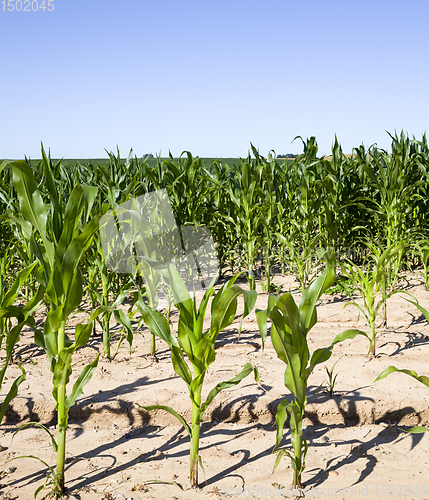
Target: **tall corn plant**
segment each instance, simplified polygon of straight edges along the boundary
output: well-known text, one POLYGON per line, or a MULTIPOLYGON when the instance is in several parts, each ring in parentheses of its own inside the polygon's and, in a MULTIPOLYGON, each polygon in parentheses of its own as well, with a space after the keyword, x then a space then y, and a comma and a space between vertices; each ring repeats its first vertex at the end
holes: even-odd
POLYGON ((96 216, 83 226, 81 219, 82 212, 89 213, 89 209, 95 198, 97 189, 79 185, 74 187, 63 211, 56 187, 56 183, 51 171, 51 164, 42 146, 43 171, 51 205, 46 206, 38 189, 30 166, 24 161, 11 162, 14 186, 17 192, 21 214, 19 222, 24 229, 32 250, 40 264, 37 274, 39 281, 46 289, 46 297, 49 307, 44 327, 42 344, 50 360, 53 377, 53 391, 58 417, 58 443, 56 476, 59 494, 63 494, 65 490, 64 467, 65 462, 66 434, 69 410, 81 393, 83 387, 90 379, 98 363, 98 356, 82 370, 68 396, 66 389, 72 370, 72 358, 74 351, 87 343, 91 333, 91 322, 76 325, 73 341, 65 332, 69 317, 78 307, 82 299, 82 277, 79 264, 83 254, 90 245, 94 234, 98 229, 99 220, 96 216))
MULTIPOLYGON (((119 313, 119 308, 128 294, 131 286, 128 282, 118 287, 115 279, 117 275, 108 269, 102 247, 100 239, 99 233, 95 233, 93 238, 92 253, 88 252, 90 258, 86 277, 89 294, 94 308, 97 306, 102 306, 102 319, 97 319, 102 329, 102 336, 103 354, 105 358, 112 359, 111 348, 112 335, 110 331, 110 319, 113 313, 117 318, 119 313)), ((119 321, 126 327, 123 322, 119 321)))
POLYGON ((275 257, 275 241, 276 243, 275 233, 277 228, 278 212, 280 205, 279 194, 284 175, 275 159, 275 152, 271 151, 267 158, 262 157, 254 147, 253 149, 255 156, 262 166, 261 177, 261 205, 262 209, 261 234, 262 251, 265 267, 265 287, 268 294, 271 289, 271 270, 275 257))
POLYGON ((284 233, 277 233, 276 236, 280 242, 287 247, 289 264, 301 286, 302 291, 306 288, 312 279, 315 269, 315 261, 317 261, 317 252, 323 233, 318 225, 321 203, 320 188, 317 181, 319 160, 317 156, 318 147, 314 137, 304 141, 300 136, 304 146, 304 153, 297 157, 288 168, 288 194, 290 199, 289 204, 290 208, 289 221, 284 233))
MULTIPOLYGON (((360 155, 357 156, 358 161, 366 176, 366 180, 372 194, 372 208, 375 226, 372 230, 372 237, 384 243, 387 248, 402 241, 408 243, 416 233, 417 228, 413 221, 415 211, 421 199, 421 192, 424 182, 421 178, 421 169, 416 161, 416 155, 413 143, 402 131, 400 137, 390 135, 392 139, 392 155, 376 148, 370 148, 368 161, 360 155)), ((397 282, 399 272, 408 248, 404 246, 389 263, 388 276, 388 286, 392 286, 397 282)))
POLYGON ((322 200, 319 229, 322 234, 322 241, 323 247, 331 250, 340 256, 354 246, 356 237, 359 231, 366 229, 362 221, 365 217, 366 206, 371 202, 371 198, 366 198, 362 195, 359 175, 355 157, 347 158, 344 154, 336 136, 331 151, 331 159, 320 159, 320 179, 315 183, 320 187, 322 200))
POLYGON ((224 285, 214 296, 211 305, 211 321, 209 329, 204 332, 204 323, 209 302, 214 293, 213 285, 208 287, 198 307, 195 295, 192 299, 174 266, 169 264, 164 274, 173 290, 176 302, 179 296, 181 300, 175 304, 179 311, 178 334, 177 339, 171 332, 169 323, 161 313, 152 309, 143 302, 138 303, 143 319, 148 328, 167 343, 171 352, 171 360, 175 371, 187 385, 192 406, 192 420, 190 424, 179 413, 169 406, 158 405, 142 406, 147 410, 164 410, 176 417, 186 430, 190 437, 190 480, 192 488, 198 488, 198 464, 200 460, 199 447, 201 420, 207 408, 221 390, 237 385, 242 379, 250 374, 254 369, 251 364, 247 363, 242 371, 230 380, 217 384, 209 393, 203 403, 202 393, 204 380, 210 366, 216 359, 215 344, 218 334, 234 321, 237 309, 237 299, 242 294, 244 299, 244 307, 243 318, 253 309, 256 299, 256 291, 244 291, 238 286, 234 284, 237 276, 224 285))
POLYGON ((236 258, 235 254, 237 239, 235 236, 235 221, 231 214, 231 204, 228 195, 228 188, 231 182, 231 170, 228 164, 219 160, 215 160, 211 164, 205 171, 208 188, 206 195, 207 197, 207 210, 204 220, 204 224, 211 232, 217 244, 217 252, 219 260, 219 267, 220 275, 229 264, 231 273, 235 275, 236 263, 236 258))
MULTIPOLYGON (((241 160, 240 166, 235 168, 231 180, 230 185, 227 189, 228 196, 231 201, 232 208, 231 217, 234 221, 235 225, 235 234, 240 247, 237 250, 243 249, 246 272, 250 290, 255 290, 256 286, 255 277, 256 260, 260 252, 261 241, 260 234, 260 225, 263 219, 261 199, 261 180, 262 166, 259 155, 253 160, 249 154, 246 160, 241 160)), ((253 151, 257 153, 252 144, 253 151)))
POLYGON ((307 334, 317 322, 316 303, 322 294, 335 283, 335 259, 333 255, 326 253, 326 270, 304 290, 298 306, 289 292, 279 296, 273 295, 269 296, 267 309, 255 311, 264 346, 267 336, 267 319, 271 319, 271 340, 278 357, 286 364, 284 381, 287 388, 291 391, 293 398, 290 402, 286 399, 279 404, 276 415, 276 442, 274 450, 278 455, 273 469, 276 469, 284 453, 291 459, 294 474, 293 479, 293 485, 298 488, 302 488, 302 474, 305 468, 306 457, 308 448, 307 442, 303 437, 302 422, 307 401, 307 391, 308 379, 315 367, 329 359, 334 345, 346 339, 351 339, 361 332, 354 330, 348 330, 336 336, 330 346, 318 349, 310 356, 307 334), (283 438, 284 426, 289 413, 290 421, 292 450, 284 449, 278 449, 283 438))

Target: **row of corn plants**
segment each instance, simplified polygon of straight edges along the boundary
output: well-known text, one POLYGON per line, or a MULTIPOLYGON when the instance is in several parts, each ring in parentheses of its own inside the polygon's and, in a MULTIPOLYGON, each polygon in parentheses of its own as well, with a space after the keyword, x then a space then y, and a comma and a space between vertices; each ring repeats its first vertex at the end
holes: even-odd
MULTIPOLYGON (((112 207, 136 196, 158 189, 167 189, 178 226, 202 225, 210 229, 216 242, 222 269, 229 267, 232 272, 246 271, 250 286, 254 287, 254 278, 264 274, 269 289, 271 285, 271 271, 277 268, 295 273, 302 289, 309 283, 312 268, 320 249, 330 249, 359 263, 358 256, 366 251, 362 240, 376 242, 382 249, 403 240, 406 244, 392 261, 387 286, 394 286, 402 269, 411 263, 428 266, 427 238, 428 224, 428 194, 429 153, 426 137, 419 141, 402 133, 392 137, 391 154, 374 146, 354 148, 352 155, 345 155, 336 137, 329 157, 320 157, 315 137, 303 141, 303 153, 292 160, 277 159, 272 151, 265 159, 253 146, 248 156, 229 165, 217 159, 210 164, 186 151, 180 158, 137 159, 130 154, 124 162, 117 153, 109 153, 109 161, 105 165, 54 163, 53 174, 63 204, 76 184, 99 187, 90 216, 101 215, 107 204, 112 207)), ((16 192, 13 186, 10 167, 4 162, 0 167, 0 216, 12 213, 17 209, 16 192)), ((14 242, 13 249, 28 265, 31 252, 22 243, 20 230, 0 218, 0 247, 5 249, 14 242)), ((37 185, 44 199, 49 199, 47 182, 44 177, 43 161, 31 163, 37 185)), ((92 268, 91 254, 84 258, 92 268)))
MULTIPOLYGON (((174 368, 188 386, 193 415, 191 426, 170 407, 161 408, 174 414, 188 430, 191 440, 191 485, 198 485, 198 443, 202 414, 220 390, 238 383, 254 369, 247 365, 239 375, 213 389, 204 403, 200 400, 205 373, 215 358, 214 343, 219 332, 234 320, 237 296, 244 295, 246 315, 253 309, 257 276, 264 274, 266 291, 271 289, 271 274, 276 265, 296 275, 304 296, 298 307, 290 295, 270 296, 267 310, 256 313, 264 342, 267 334, 266 320, 272 320, 271 337, 279 358, 286 363, 285 384, 295 397, 291 403, 282 402, 277 413, 277 451, 287 413, 291 415, 293 451, 283 451, 292 458, 295 485, 300 486, 305 463, 306 444, 302 437, 302 418, 306 402, 306 383, 315 365, 328 359, 336 342, 359 334, 369 338, 369 355, 376 355, 377 317, 382 310, 387 323, 385 304, 390 296, 399 291, 397 283, 404 265, 422 264, 424 280, 427 286, 428 251, 427 220, 429 153, 425 135, 420 142, 402 135, 392 137, 392 153, 360 147, 348 158, 335 139, 331 158, 319 158, 315 137, 303 142, 304 152, 292 161, 277 161, 273 151, 265 159, 253 146, 250 155, 231 166, 217 160, 209 165, 187 152, 178 159, 140 160, 130 154, 124 162, 118 154, 109 153, 109 162, 104 165, 78 164, 72 169, 61 161, 53 162, 43 148, 41 162, 27 160, 0 163, 1 271, 0 346, 5 344, 6 362, 0 373, 2 381, 24 324, 33 327, 36 343, 46 350, 53 376, 53 393, 58 414, 58 439, 51 438, 57 453, 57 467, 51 474, 58 494, 65 492, 64 465, 68 412, 96 368, 98 356, 82 371, 68 396, 67 391, 74 351, 85 346, 99 321, 104 357, 112 358, 110 324, 113 317, 125 331, 115 348, 115 356, 125 335, 130 346, 134 338, 130 319, 137 309, 151 333, 151 353, 156 360, 155 336, 161 337, 170 346, 174 368), (245 271, 250 291, 238 288, 232 279, 212 300, 212 323, 208 331, 203 331, 204 314, 214 290, 211 286, 198 309, 194 298, 175 302, 179 312, 179 338, 172 336, 168 320, 157 311, 156 295, 151 289, 154 279, 147 280, 149 268, 140 277, 146 288, 138 287, 138 281, 109 270, 101 248, 98 231, 102 216, 122 203, 157 189, 166 189, 178 224, 210 227, 215 239, 222 270, 229 266, 233 273, 245 271), (351 290, 361 293, 364 306, 356 304, 367 318, 369 333, 355 330, 342 333, 329 346, 310 355, 305 337, 316 321, 315 306, 317 299, 334 283, 333 263, 329 259, 324 273, 315 280, 324 265, 327 247, 337 254, 339 267, 351 290), (73 338, 66 333, 67 322, 84 300, 92 304, 92 315, 76 327, 73 338), (42 303, 47 309, 43 332, 37 329, 32 314, 42 303), (119 307, 128 295, 134 298, 128 315, 119 307), (15 306, 19 296, 25 307, 15 306), (349 251, 359 247, 358 254, 349 251)), ((22 374, 13 384, 0 410, 2 419, 26 374, 21 366, 22 374)), ((173 269, 165 269, 163 278, 172 283, 171 275, 173 269)))

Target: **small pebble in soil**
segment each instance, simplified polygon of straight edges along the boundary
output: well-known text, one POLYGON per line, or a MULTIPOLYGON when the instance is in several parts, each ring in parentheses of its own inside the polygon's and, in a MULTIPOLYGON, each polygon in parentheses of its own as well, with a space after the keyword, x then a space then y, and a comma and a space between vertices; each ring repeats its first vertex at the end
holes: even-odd
POLYGON ((0 445, 0 452, 4 451, 6 448, 0 445))

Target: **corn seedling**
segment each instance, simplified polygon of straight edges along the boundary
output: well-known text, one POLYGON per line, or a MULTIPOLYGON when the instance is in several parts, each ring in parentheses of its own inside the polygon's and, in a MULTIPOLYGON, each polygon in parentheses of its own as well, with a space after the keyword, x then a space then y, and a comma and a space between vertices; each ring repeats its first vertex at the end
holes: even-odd
POLYGON ((393 294, 401 292, 409 293, 401 290, 387 290, 389 262, 394 258, 402 248, 401 244, 389 246, 384 252, 375 253, 367 256, 361 269, 349 259, 344 259, 341 265, 342 274, 347 278, 349 286, 362 297, 363 303, 361 306, 353 297, 344 307, 352 305, 358 308, 365 317, 369 327, 369 334, 361 331, 359 332, 369 340, 369 348, 367 356, 376 356, 376 344, 379 333, 376 326, 377 318, 384 309, 384 322, 387 323, 387 316, 385 310, 387 301, 393 294))
POLYGON ((291 391, 293 398, 291 402, 286 399, 279 404, 276 415, 276 422, 277 430, 274 451, 278 454, 274 467, 275 471, 284 453, 290 458, 294 472, 293 485, 297 488, 302 488, 302 474, 305 468, 305 463, 308 447, 307 442, 303 437, 302 424, 307 398, 306 394, 308 379, 316 365, 329 360, 334 345, 346 339, 351 339, 361 332, 354 330, 348 330, 338 335, 329 347, 317 349, 310 358, 307 335, 310 330, 317 322, 316 303, 322 294, 334 283, 335 275, 335 260, 332 255, 326 254, 327 265, 325 271, 304 290, 301 300, 298 306, 289 292, 280 296, 270 295, 268 301, 268 308, 264 310, 257 310, 257 320, 264 345, 267 335, 267 318, 271 319, 271 340, 278 357, 286 364, 285 377, 285 385, 291 391), (292 450, 279 449, 283 436, 283 429, 289 413, 290 419, 292 450))
POLYGON ((326 389, 328 393, 331 398, 333 397, 336 381, 338 374, 337 372, 334 376, 334 369, 337 363, 341 360, 341 356, 333 365, 330 370, 326 365, 324 367, 328 378, 326 382, 322 383, 319 387, 317 393, 319 393, 322 387, 326 384, 326 389))
POLYGON ((209 368, 216 358, 215 345, 218 334, 234 321, 237 308, 237 298, 242 294, 244 299, 244 307, 243 318, 248 315, 253 308, 256 300, 256 292, 243 290, 234 283, 237 276, 224 285, 215 295, 211 303, 211 323, 208 330, 204 332, 204 321, 210 297, 214 294, 213 284, 206 290, 198 308, 195 296, 191 298, 174 266, 168 264, 170 279, 169 283, 173 290, 179 292, 174 297, 188 298, 175 303, 179 311, 178 338, 174 337, 170 329, 170 325, 162 314, 141 302, 138 305, 148 328, 167 343, 171 352, 171 358, 174 370, 187 385, 192 405, 192 420, 190 425, 184 418, 171 407, 158 405, 142 406, 148 411, 159 409, 169 412, 176 417, 186 430, 190 437, 190 480, 192 488, 198 488, 198 464, 200 460, 199 447, 201 420, 207 408, 221 390, 237 385, 240 381, 254 371, 257 378, 257 371, 248 362, 242 371, 232 379, 218 384, 210 391, 205 401, 201 402, 204 379, 209 368))

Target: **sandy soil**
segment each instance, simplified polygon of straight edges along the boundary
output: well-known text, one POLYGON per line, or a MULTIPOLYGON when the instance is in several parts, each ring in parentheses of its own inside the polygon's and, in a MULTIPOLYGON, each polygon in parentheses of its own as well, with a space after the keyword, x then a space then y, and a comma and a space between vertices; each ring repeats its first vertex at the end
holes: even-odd
MULTIPOLYGON (((290 395, 284 386, 284 365, 276 356, 269 339, 263 352, 254 312, 245 321, 241 337, 236 336, 239 319, 218 337, 217 357, 206 378, 205 394, 220 381, 232 378, 248 361, 259 367, 261 387, 249 376, 236 387, 220 393, 206 412, 201 434, 200 491, 189 490, 189 439, 185 431, 172 416, 164 412, 147 412, 135 405, 168 404, 190 420, 190 402, 185 383, 173 372, 167 346, 158 340, 159 363, 153 363, 149 356, 149 338, 147 329, 135 334, 131 357, 126 344, 112 363, 101 358, 94 376, 69 414, 66 479, 71 499, 190 499, 294 497, 291 464, 285 455, 276 471, 272 473, 275 457, 271 453, 275 440, 275 411, 279 402, 290 395)), ((316 368, 309 382, 304 435, 308 442, 307 466, 303 476, 306 498, 400 498, 429 499, 429 433, 411 435, 400 431, 401 427, 429 424, 429 389, 404 374, 394 374, 373 385, 373 380, 387 365, 413 369, 419 374, 428 374, 429 344, 429 326, 417 310, 397 294, 388 303, 388 328, 383 330, 378 342, 379 357, 367 359, 368 342, 362 338, 338 344, 327 364, 328 369, 341 357, 334 370, 338 375, 332 399, 320 386, 327 378, 324 364, 316 368)), ((32 421, 43 423, 55 434, 56 419, 51 391, 51 374, 46 356, 33 343, 30 330, 23 333, 17 352, 27 371, 27 380, 20 386, 18 397, 14 400, 0 429, 0 462, 23 455, 36 455, 54 466, 55 461, 47 434, 37 427, 25 428, 13 437, 20 424, 32 421)), ((310 350, 329 345, 335 335, 349 328, 368 328, 353 306, 343 308, 347 300, 338 295, 324 295, 318 307, 318 322, 309 335, 310 350)), ((36 459, 22 458, 0 467, 0 499, 31 499, 46 477, 47 468, 36 459)), ((100 337, 95 337, 88 346, 76 353, 73 366, 75 376, 81 367, 93 359, 100 348, 100 337)), ((429 294, 412 274, 402 284, 418 298, 423 306, 429 308, 429 294)), ((3 394, 19 373, 18 366, 10 366, 3 394)), ((286 290, 293 284, 293 278, 276 276, 274 281, 286 290)), ((267 295, 261 292, 256 307, 265 308, 267 295)), ((290 432, 285 428, 284 446, 290 446, 290 432)), ((297 302, 301 294, 293 292, 297 302)), ((178 317, 172 314, 173 326, 178 317)))

